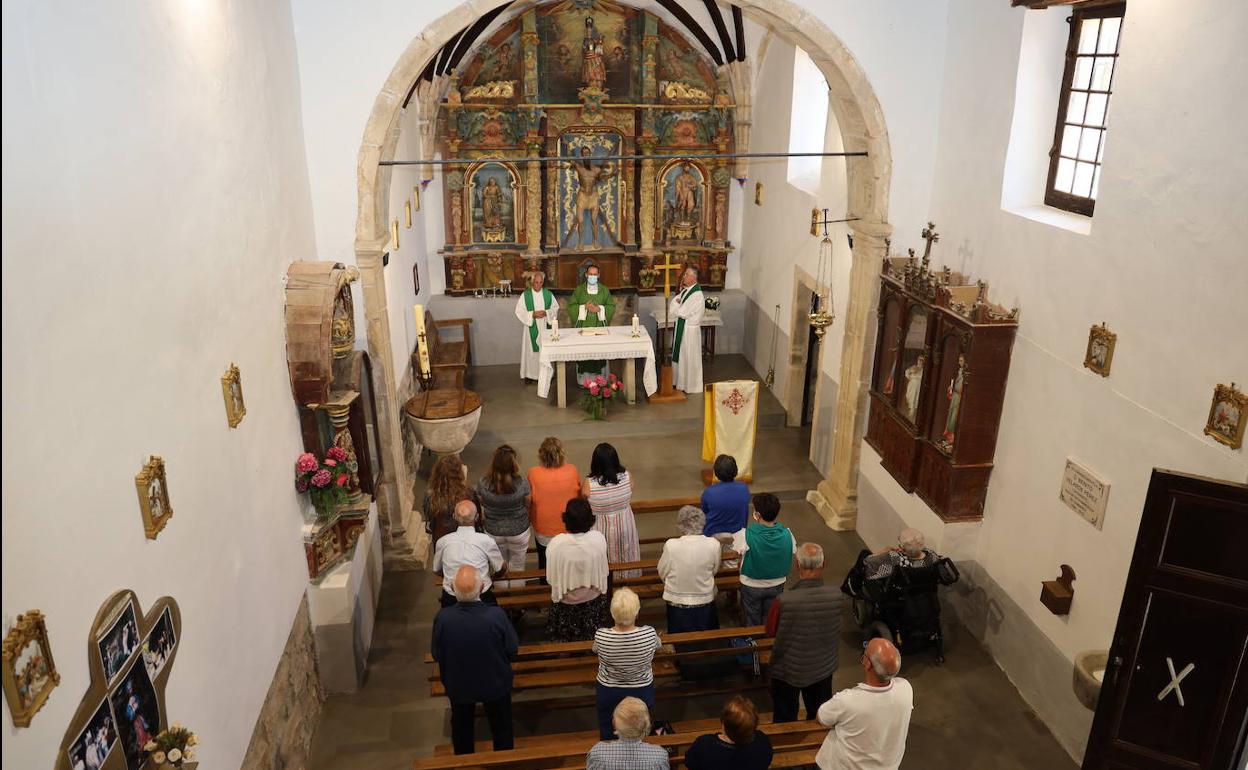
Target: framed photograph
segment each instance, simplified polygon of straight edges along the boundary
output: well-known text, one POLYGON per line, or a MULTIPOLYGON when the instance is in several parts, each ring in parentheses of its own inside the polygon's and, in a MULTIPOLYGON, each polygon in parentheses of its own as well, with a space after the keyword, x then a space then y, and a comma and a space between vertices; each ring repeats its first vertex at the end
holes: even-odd
POLYGON ((109 691, 108 699, 118 723, 118 734, 128 770, 141 770, 146 759, 143 747, 161 731, 160 707, 156 691, 148 674, 146 666, 136 660, 124 674, 116 686, 109 691))
POLYGON ((170 611, 167 607, 142 643, 142 655, 150 678, 154 681, 163 669, 177 643, 176 635, 170 611))
POLYGON ((221 376, 221 381, 228 424, 230 428, 235 428, 242 420, 246 413, 246 409, 241 386, 241 376, 239 368, 231 362, 230 368, 221 376))
POLYGON ((1248 424, 1248 398, 1232 381, 1231 385, 1218 384, 1215 389, 1204 433, 1233 449, 1242 447, 1245 434, 1245 429, 1248 424))
POLYGON ((117 612, 111 623, 106 624, 97 639, 96 644, 102 665, 106 682, 111 682, 125 666, 127 662, 139 648, 140 638, 133 602, 128 601, 118 605, 117 612))
POLYGON ((1084 366, 1103 377, 1109 377, 1116 340, 1116 333, 1110 332, 1104 323, 1091 327, 1086 348, 1084 366))
POLYGON ((16 727, 26 727, 60 681, 52 656, 44 616, 39 610, 31 610, 18 616, 3 640, 3 687, 13 722, 16 727))
POLYGON ((67 751, 70 767, 88 770, 97 770, 103 766, 117 741, 117 727, 109 700, 105 698, 101 702, 91 718, 71 744, 67 751))
POLYGON ((168 487, 164 462, 160 457, 153 455, 136 476, 135 480, 147 539, 155 539, 173 514, 169 498, 168 487))

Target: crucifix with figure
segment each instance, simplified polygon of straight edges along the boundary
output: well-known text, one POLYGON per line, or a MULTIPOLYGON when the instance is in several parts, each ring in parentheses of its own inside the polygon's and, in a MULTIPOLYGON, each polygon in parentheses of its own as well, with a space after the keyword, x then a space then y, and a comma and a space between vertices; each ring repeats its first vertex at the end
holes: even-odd
POLYGON ((652 402, 665 403, 680 402, 686 400, 686 394, 674 388, 671 355, 667 349, 666 338, 666 330, 670 323, 671 271, 675 270, 682 271, 687 267, 684 263, 675 263, 671 261, 671 255, 665 252, 663 264, 654 263, 652 269, 663 271, 664 299, 664 341, 663 350, 659 351, 661 363, 659 392, 649 398, 652 402))

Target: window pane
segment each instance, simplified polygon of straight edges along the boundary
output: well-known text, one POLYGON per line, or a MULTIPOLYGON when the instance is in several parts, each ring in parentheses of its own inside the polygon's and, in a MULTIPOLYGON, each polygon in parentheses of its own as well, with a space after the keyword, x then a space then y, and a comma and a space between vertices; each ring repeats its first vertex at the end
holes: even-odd
POLYGON ((1082 21, 1080 31, 1080 37, 1078 47, 1078 53, 1096 53, 1099 28, 1101 23, 1099 19, 1090 19, 1082 21))
MULTIPOLYGON (((1087 104, 1086 117, 1083 122, 1089 125, 1101 126, 1105 126, 1105 116, 1108 99, 1108 94, 1089 94, 1086 100, 1087 104)), ((1072 92, 1071 99, 1073 100, 1075 95, 1072 92)))
POLYGON ((1093 161, 1098 151, 1101 129, 1086 128, 1082 130, 1082 135, 1077 156, 1079 160, 1093 161))
POLYGON ((1093 173, 1095 166, 1090 163, 1076 163, 1073 186, 1072 185, 1071 194, 1083 197, 1089 197, 1090 195, 1093 173))
POLYGON ((1116 53, 1117 49, 1121 18, 1116 17, 1105 19, 1102 24, 1102 28, 1099 40, 1098 49, 1098 53, 1116 53))
POLYGON ((1105 57, 1096 57, 1091 80, 1093 90, 1109 90, 1114 64, 1114 59, 1105 57))
POLYGON ((1062 157, 1059 161, 1055 178, 1054 189, 1058 191, 1067 193, 1071 192, 1074 167, 1074 161, 1062 157))
POLYGON ((1090 197, 1095 200, 1097 198, 1099 185, 1099 180, 1101 172, 1101 168, 1099 165, 1095 170, 1093 178, 1091 193, 1090 197))
POLYGON ((1066 126, 1064 130, 1062 144, 1060 150, 1060 154, 1072 158, 1076 156, 1079 148, 1080 136, 1081 129, 1077 126, 1066 126))
POLYGON ((1069 97, 1066 121, 1074 123, 1084 123, 1085 109, 1088 102, 1089 94, 1082 92, 1072 91, 1069 97))
POLYGON ((1085 90, 1089 88, 1092 65, 1092 59, 1089 57, 1080 57, 1076 60, 1072 84, 1071 88, 1085 90))

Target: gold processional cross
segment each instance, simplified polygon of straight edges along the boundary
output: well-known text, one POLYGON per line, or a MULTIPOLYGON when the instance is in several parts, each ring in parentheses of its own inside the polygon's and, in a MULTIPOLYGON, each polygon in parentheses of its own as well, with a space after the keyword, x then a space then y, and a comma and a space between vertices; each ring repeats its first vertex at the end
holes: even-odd
MULTIPOLYGON (((664 305, 665 312, 664 317, 664 329, 666 330, 670 322, 669 316, 670 308, 671 284, 671 270, 683 270, 686 266, 682 263, 675 263, 671 262, 671 254, 664 253, 664 263, 660 264, 654 263, 653 269, 663 271, 664 287, 664 296, 665 300, 664 305)), ((666 355, 666 360, 670 362, 670 354, 666 350, 666 345, 664 345, 665 350, 660 353, 666 355)), ((666 342, 666 332, 664 338, 666 342)))

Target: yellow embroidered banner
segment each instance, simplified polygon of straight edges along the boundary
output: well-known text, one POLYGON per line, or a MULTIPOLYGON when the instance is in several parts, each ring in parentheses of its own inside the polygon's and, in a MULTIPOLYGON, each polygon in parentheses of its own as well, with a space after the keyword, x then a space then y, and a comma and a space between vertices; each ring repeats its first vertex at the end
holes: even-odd
POLYGON ((753 455, 757 426, 758 404, 760 393, 758 380, 735 380, 709 384, 705 387, 704 410, 704 427, 702 451, 702 459, 710 463, 720 454, 732 455, 738 464, 738 479, 743 480, 753 480, 753 455))

